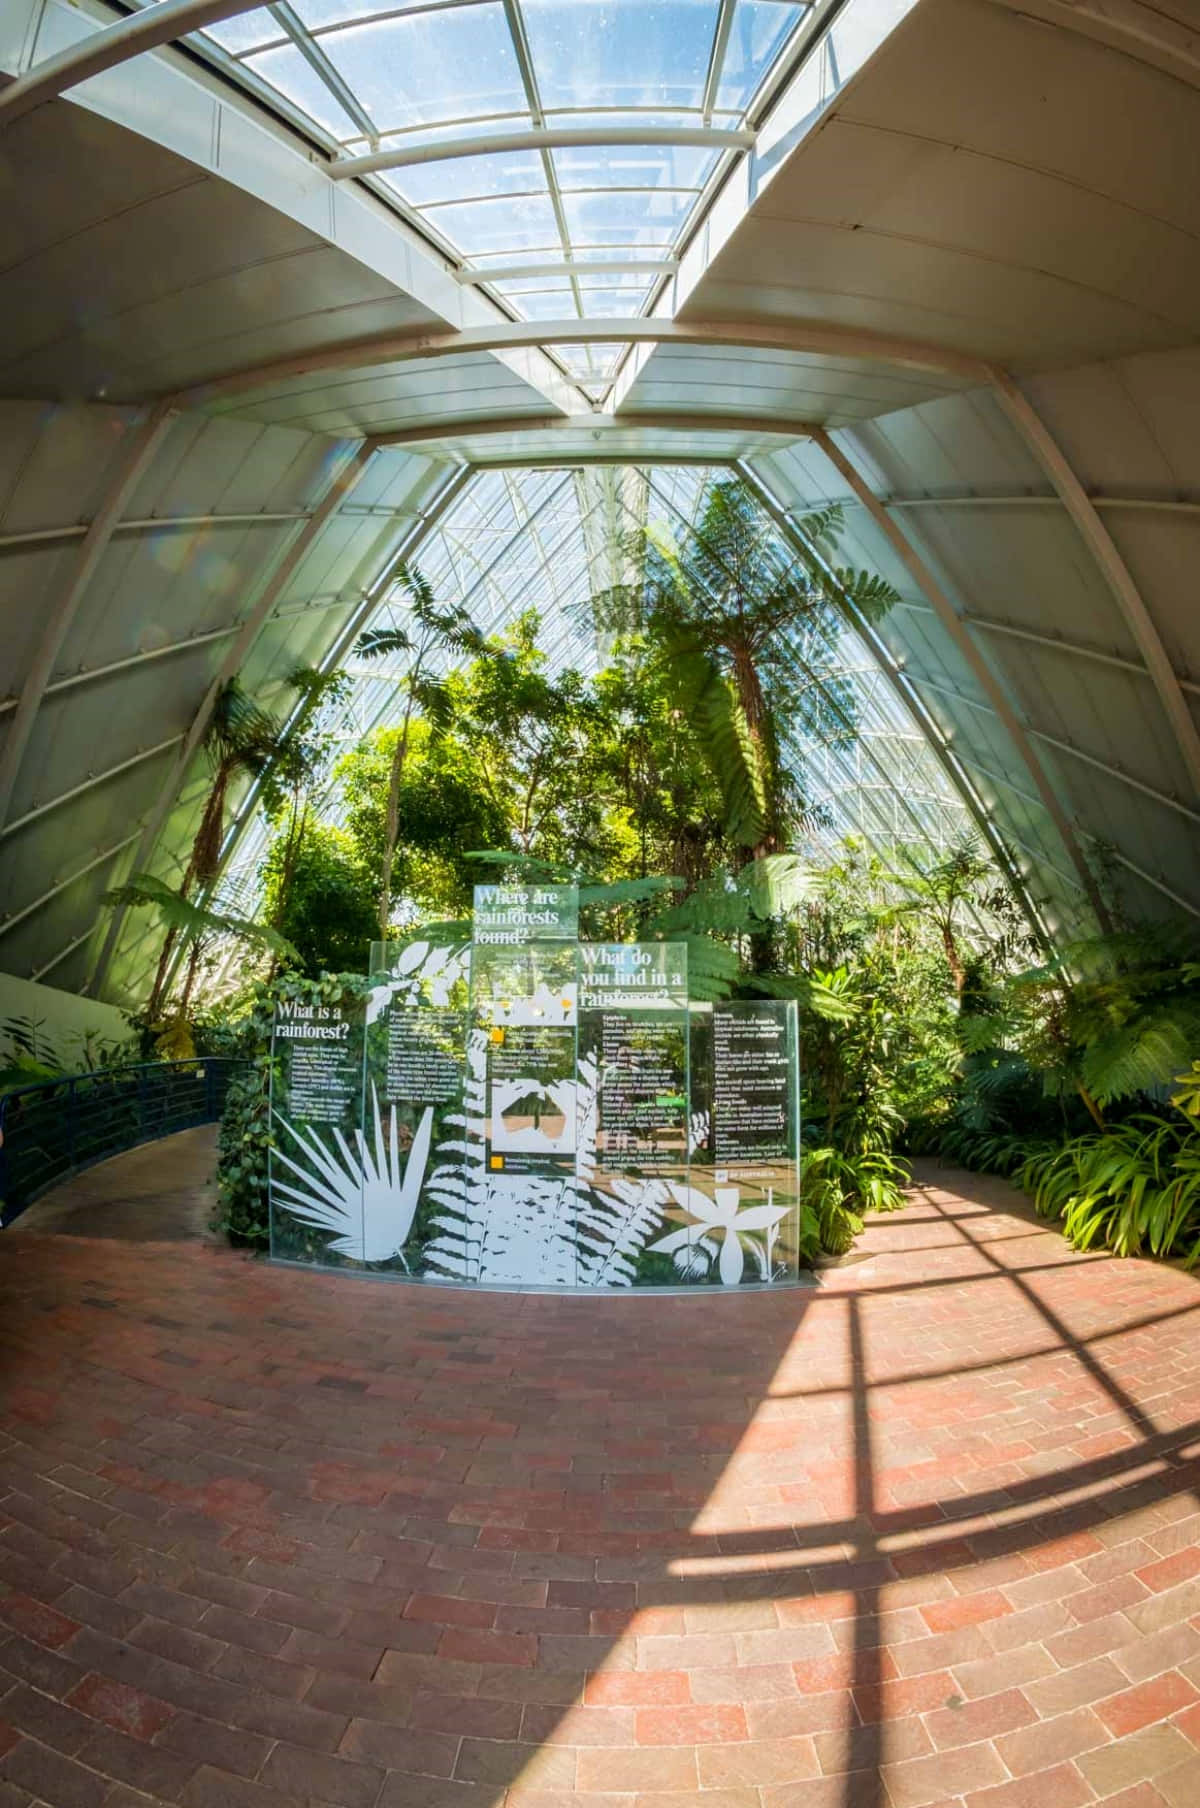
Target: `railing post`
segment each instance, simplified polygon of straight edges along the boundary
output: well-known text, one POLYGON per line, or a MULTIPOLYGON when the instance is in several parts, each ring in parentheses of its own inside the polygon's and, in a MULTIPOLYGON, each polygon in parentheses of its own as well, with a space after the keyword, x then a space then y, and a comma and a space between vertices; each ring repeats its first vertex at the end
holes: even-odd
POLYGON ((212 1057, 205 1057, 205 1102, 206 1118, 209 1122, 214 1121, 217 1114, 216 1109, 216 1072, 215 1063, 212 1057))
POLYGON ((136 1128, 138 1142, 145 1140, 146 1120, 146 1101, 147 1095, 146 1070, 144 1064, 139 1064, 137 1071, 137 1119, 136 1128))
POLYGON ((68 1153, 70 1169, 75 1170, 77 1155, 77 1115, 78 1107, 76 1082, 73 1076, 68 1082, 68 1153))

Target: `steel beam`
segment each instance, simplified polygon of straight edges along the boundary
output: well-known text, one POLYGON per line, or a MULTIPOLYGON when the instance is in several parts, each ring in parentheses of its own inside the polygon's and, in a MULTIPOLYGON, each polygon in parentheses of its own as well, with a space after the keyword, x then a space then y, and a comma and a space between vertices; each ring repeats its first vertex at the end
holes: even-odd
POLYGON ((1158 891, 1176 905, 1192 915, 1200 918, 1200 905, 1184 897, 1173 889, 1160 877, 1153 874, 1130 859, 1120 851, 1108 844, 1099 842, 1099 838, 1088 836, 1101 847, 1106 857, 1114 859, 1147 884, 1158 891))
MULTIPOLYGON (((322 498, 265 585, 248 617, 240 626, 235 641, 212 682, 183 740, 182 747, 143 829, 133 863, 133 870, 143 870, 181 787, 189 765, 208 728, 216 702, 225 685, 239 671, 284 589, 326 526, 359 481, 377 449, 376 441, 366 439, 335 471, 322 498)), ((117 907, 96 964, 83 989, 98 997, 125 920, 125 908, 117 907)))
POLYGON ((253 10, 260 0, 159 0, 156 4, 95 32, 30 69, 0 92, 0 129, 71 88, 138 55, 211 24, 253 10))
MULTIPOLYGON (((1145 666, 1133 659, 1060 636, 1043 634, 1021 626, 972 613, 963 613, 962 619, 971 626, 1050 650, 1086 659, 1146 679, 1151 677, 1145 666)), ((909 599, 902 599, 900 606, 913 612, 933 614, 933 609, 927 604, 919 604, 909 599)), ((1179 677, 1178 682, 1184 692, 1200 696, 1200 683, 1179 677)))
POLYGON ((400 334, 390 332, 325 346, 262 365, 235 370, 182 390, 173 399, 178 406, 206 407, 226 396, 234 396, 300 376, 367 365, 395 364, 484 352, 497 353, 557 344, 661 344, 759 349, 880 363, 978 387, 992 381, 993 367, 953 349, 879 332, 827 322, 789 323, 765 320, 699 321, 661 318, 591 317, 534 322, 500 322, 459 330, 400 334))
POLYGON ((151 747, 139 750, 116 765, 93 774, 67 791, 32 808, 19 818, 9 822, 0 837, 6 839, 18 833, 31 823, 100 785, 104 784, 136 766, 159 756, 178 745, 182 736, 176 734, 151 747))
MULTIPOLYGON (((83 670, 47 685, 43 694, 44 699, 124 671, 128 671, 160 659, 177 655, 220 639, 229 638, 237 632, 237 624, 232 625, 193 636, 183 641, 170 643, 160 648, 152 649, 97 667, 83 670)), ((0 700, 0 717, 17 708, 17 699, 0 700)))
MULTIPOLYGON (((1152 676, 1146 666, 1135 660, 1075 641, 1044 634, 992 618, 971 614, 964 619, 988 632, 1004 636, 1115 668, 1144 679, 1152 676)), ((1200 683, 1178 677, 1180 690, 1200 696, 1200 683)))
POLYGON ((702 111, 703 123, 708 128, 711 124, 724 67, 734 16, 736 0, 720 0, 719 8, 702 99, 702 111))
MULTIPOLYGON (((213 514, 185 516, 128 518, 117 522, 113 530, 114 536, 159 530, 176 531, 215 526, 274 524, 289 523, 306 517, 303 513, 288 511, 284 512, 213 514)), ((87 534, 89 524, 85 522, 0 535, 0 553, 46 543, 82 538, 87 534)))
POLYGON ((49 961, 31 971, 29 978, 35 982, 39 981, 78 948, 90 939, 97 925, 93 923, 85 932, 74 939, 49 961))
MULTIPOLYGON (((543 433, 563 437, 573 434, 600 444, 605 438, 633 430, 690 434, 724 432, 738 437, 779 438, 791 443, 810 434, 811 423, 787 417, 770 420, 763 417, 722 414, 675 413, 659 411, 650 416, 628 416, 612 414, 512 416, 506 415, 446 420, 379 434, 375 437, 379 445, 395 446, 433 444, 515 434, 543 433)), ((674 451, 659 459, 639 451, 635 455, 615 454, 610 450, 596 453, 609 463, 680 463, 674 451)), ((703 462, 727 463, 729 454, 715 453, 703 462)), ((562 459, 562 451, 550 455, 562 459)))
POLYGON ((863 478, 856 465, 823 429, 813 428, 812 439, 866 509, 915 583, 935 611, 938 621, 991 704, 1006 731, 1057 830, 1069 859, 1102 925, 1106 920, 1105 907, 1072 826, 1030 739, 1029 733, 939 581, 863 478))
POLYGON ((376 140, 377 127, 316 40, 311 37, 303 22, 285 0, 276 0, 267 9, 322 83, 347 115, 369 140, 376 140))
POLYGON ((82 878, 115 856, 137 839, 138 830, 98 854, 67 878, 59 882, 20 910, 0 921, 0 937, 4 936, 82 878))
POLYGON ((1051 735, 1045 731, 1034 729, 1032 733, 1036 739, 1122 783, 1159 804, 1179 814, 1192 823, 1200 827, 1200 812, 1187 806, 1178 799, 1140 780, 1125 770, 1088 753, 1074 744, 1051 735))
POLYGON ((718 150, 752 150, 756 135, 752 130, 705 127, 633 125, 587 126, 553 125, 521 130, 466 134, 419 145, 402 146, 350 158, 337 159, 326 166, 326 173, 336 181, 396 169, 479 155, 489 156, 529 150, 544 151, 575 146, 629 146, 668 145, 697 146, 718 150))
POLYGON ((472 285, 505 281, 522 281, 555 276, 562 277, 619 274, 642 274, 648 276, 672 274, 679 268, 676 258, 643 259, 628 258, 599 258, 570 262, 565 259, 543 259, 521 263, 499 264, 491 268, 469 265, 461 267, 453 273, 461 284, 472 285))
POLYGON ((1121 555, 1068 460, 1027 398, 1006 372, 995 373, 993 389, 1005 413, 1053 485, 1101 573, 1138 648, 1158 692, 1194 794, 1200 798, 1200 733, 1156 626, 1121 555))
POLYGON ((175 417, 175 409, 163 401, 146 414, 127 439, 100 508, 84 536, 65 590, 49 608, 0 758, 0 836, 8 823, 13 795, 47 685, 88 586, 110 542, 117 521, 175 417))
MULTIPOLYGON (((886 507, 904 509, 992 508, 1013 509, 1044 507, 1056 509, 1062 506, 1062 499, 1058 494, 1027 492, 1027 493, 930 495, 913 496, 896 493, 881 496, 880 500, 886 507)), ((1124 510, 1200 515, 1200 502, 1177 498, 1089 494, 1088 499, 1096 510, 1124 510)))
MULTIPOLYGON (((1030 726, 1028 732, 1030 738, 1065 753, 1139 792, 1165 807, 1200 825, 1200 812, 1193 810, 1176 798, 1138 779, 1124 769, 1087 752, 1071 742, 1052 735, 1046 731, 1030 726)), ((910 674, 914 683, 925 689, 940 693, 961 704, 993 716, 999 713, 992 702, 972 697, 943 681, 919 672, 910 674)))

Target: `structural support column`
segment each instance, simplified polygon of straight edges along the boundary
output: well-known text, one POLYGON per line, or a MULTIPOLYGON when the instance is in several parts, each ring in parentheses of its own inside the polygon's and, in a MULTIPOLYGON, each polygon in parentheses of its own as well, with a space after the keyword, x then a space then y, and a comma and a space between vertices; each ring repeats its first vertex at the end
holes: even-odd
MULTIPOLYGON (((377 442, 371 438, 360 443, 348 462, 339 467, 320 502, 269 579, 210 686, 184 738, 178 759, 173 765, 139 839, 131 870, 143 870, 154 848, 192 760, 207 731, 221 690, 239 671, 280 596, 327 524, 353 491, 377 449, 377 442)), ((98 997, 124 925, 125 907, 116 908, 98 959, 83 991, 98 997)))
POLYGON ((1195 796, 1200 796, 1200 734, 1163 642, 1128 568, 1080 480, 1030 402, 1007 374, 997 371, 993 382, 998 401, 1049 479, 1096 562, 1139 649, 1169 721, 1195 796))
POLYGON ((58 658, 88 586, 110 542, 125 507, 175 416, 175 409, 159 403, 130 435, 106 496, 81 542, 67 586, 50 610, 0 756, 0 835, 9 821, 13 795, 39 709, 58 658))

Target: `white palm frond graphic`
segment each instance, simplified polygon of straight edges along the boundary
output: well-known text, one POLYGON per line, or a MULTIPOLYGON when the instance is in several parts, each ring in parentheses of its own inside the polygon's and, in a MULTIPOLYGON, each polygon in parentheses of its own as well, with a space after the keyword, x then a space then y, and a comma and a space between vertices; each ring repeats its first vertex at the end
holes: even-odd
POLYGON ((386 1138, 377 1095, 372 1085, 372 1141, 359 1129, 354 1130, 354 1148, 339 1127, 332 1130, 332 1147, 314 1130, 299 1130, 280 1115, 279 1121, 302 1158, 298 1161, 278 1147, 273 1156, 296 1177, 300 1185, 277 1179, 273 1185, 291 1217, 311 1228, 333 1233, 330 1249, 349 1259, 371 1263, 400 1258, 411 1230, 423 1182, 433 1128, 433 1106, 424 1110, 402 1170, 395 1105, 390 1108, 386 1138))

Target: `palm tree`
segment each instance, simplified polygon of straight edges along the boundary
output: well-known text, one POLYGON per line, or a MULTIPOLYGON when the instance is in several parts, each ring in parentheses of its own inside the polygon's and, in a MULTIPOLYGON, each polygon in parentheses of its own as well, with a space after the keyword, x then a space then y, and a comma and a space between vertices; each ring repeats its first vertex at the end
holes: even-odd
POLYGON ((416 566, 400 566, 396 577, 407 594, 411 626, 366 631, 357 641, 356 653, 368 659, 407 653, 410 659, 398 686, 405 699, 399 734, 391 761, 379 896, 379 939, 386 940, 391 910, 392 875, 399 834, 399 804, 414 711, 419 710, 434 731, 447 725, 453 708, 447 682, 429 669, 436 654, 446 651, 476 656, 485 651, 485 638, 462 605, 438 606, 428 581, 416 566))
MULTIPOLYGON (((220 690, 201 744, 213 774, 178 894, 185 901, 195 889, 208 889, 218 876, 224 836, 225 812, 230 786, 238 775, 258 777, 280 756, 286 744, 283 725, 258 706, 233 677, 220 690)), ((166 931, 146 1012, 147 1021, 153 1023, 159 1013, 171 968, 171 957, 180 933, 178 925, 166 917, 166 931)))
POLYGON ((722 793, 728 838, 742 850, 742 862, 782 851, 804 812, 803 798, 785 754, 808 738, 844 740, 854 729, 853 693, 837 671, 832 651, 845 598, 868 620, 879 620, 897 597, 879 576, 834 567, 831 559, 843 516, 836 505, 798 522, 799 552, 785 546, 745 485, 733 478, 711 484, 703 498, 695 526, 680 546, 656 528, 647 528, 629 545, 640 565, 637 580, 592 598, 593 617, 600 631, 643 634, 665 648, 678 704, 696 729, 722 793))

